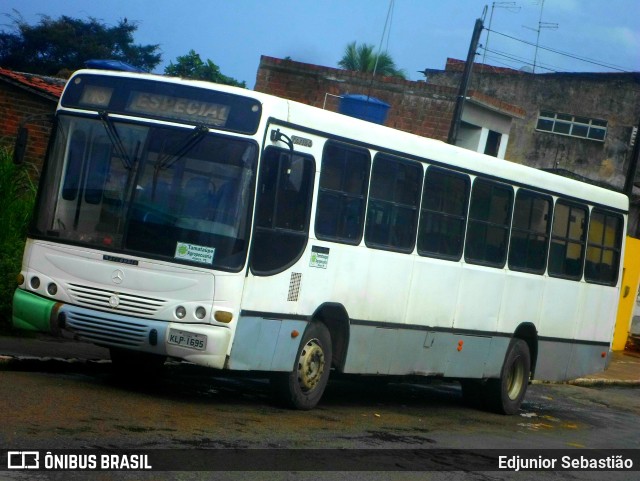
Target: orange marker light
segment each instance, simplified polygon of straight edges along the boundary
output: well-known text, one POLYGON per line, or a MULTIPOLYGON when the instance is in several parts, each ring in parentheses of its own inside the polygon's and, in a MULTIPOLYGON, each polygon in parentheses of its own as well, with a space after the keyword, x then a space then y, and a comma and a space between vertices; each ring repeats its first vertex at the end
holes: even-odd
POLYGON ((294 329, 291 333, 291 338, 294 339, 298 337, 299 335, 299 331, 295 330, 294 329))
POLYGON ((464 341, 460 340, 459 339, 458 344, 457 350, 460 351, 464 348, 463 347, 464 341))

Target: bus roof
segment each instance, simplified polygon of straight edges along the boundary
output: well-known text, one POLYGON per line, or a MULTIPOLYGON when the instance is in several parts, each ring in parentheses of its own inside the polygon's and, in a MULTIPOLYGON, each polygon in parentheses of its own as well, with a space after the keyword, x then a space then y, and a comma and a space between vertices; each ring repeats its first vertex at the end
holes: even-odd
POLYGON ((252 98, 262 103, 265 117, 294 125, 298 128, 323 134, 349 142, 360 144, 375 150, 382 150, 399 155, 407 155, 427 162, 429 161, 475 174, 488 176, 575 198, 627 212, 629 207, 628 197, 621 193, 506 160, 478 153, 437 140, 420 136, 290 100, 259 92, 211 82, 148 74, 102 70, 83 69, 74 73, 69 82, 77 75, 82 74, 121 77, 133 77, 192 86, 210 90, 216 90, 252 98))

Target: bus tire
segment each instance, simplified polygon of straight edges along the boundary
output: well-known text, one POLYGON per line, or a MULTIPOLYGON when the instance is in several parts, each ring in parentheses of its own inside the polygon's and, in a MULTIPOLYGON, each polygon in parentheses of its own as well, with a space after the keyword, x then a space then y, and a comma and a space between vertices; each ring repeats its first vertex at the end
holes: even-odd
POLYGON ((523 339, 513 338, 510 342, 501 372, 500 378, 496 379, 489 379, 485 386, 485 402, 488 408, 495 412, 509 415, 516 414, 519 410, 525 395, 529 381, 531 365, 530 351, 527 343, 523 339))
POLYGON ((306 328, 297 353, 294 369, 287 373, 278 373, 271 378, 271 382, 276 398, 287 407, 302 410, 309 410, 317 405, 327 385, 330 372, 332 357, 332 347, 330 334, 326 326, 320 322, 312 322, 306 328))

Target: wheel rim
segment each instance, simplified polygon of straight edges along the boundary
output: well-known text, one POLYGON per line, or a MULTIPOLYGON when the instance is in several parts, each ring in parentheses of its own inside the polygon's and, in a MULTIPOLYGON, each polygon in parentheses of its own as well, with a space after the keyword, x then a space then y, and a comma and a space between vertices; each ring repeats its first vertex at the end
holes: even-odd
POLYGON ((519 357, 515 359, 512 365, 507 378, 507 394, 510 400, 515 400, 518 398, 521 393, 525 375, 524 361, 519 357))
POLYGON ((313 390, 317 386, 321 379, 324 372, 325 362, 324 350, 317 339, 310 339, 303 348, 298 363, 298 381, 302 390, 306 392, 313 390))

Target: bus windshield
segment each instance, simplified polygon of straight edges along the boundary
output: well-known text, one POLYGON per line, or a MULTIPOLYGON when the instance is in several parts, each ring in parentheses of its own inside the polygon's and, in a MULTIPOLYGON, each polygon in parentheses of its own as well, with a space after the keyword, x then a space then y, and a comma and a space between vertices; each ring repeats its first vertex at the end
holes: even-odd
POLYGON ((257 153, 257 145, 252 141, 211 133, 205 127, 183 128, 125 122, 102 113, 98 118, 78 117, 64 114, 59 117, 48 170, 39 201, 38 216, 35 223, 36 236, 118 252, 237 272, 244 264, 247 252, 257 153))

